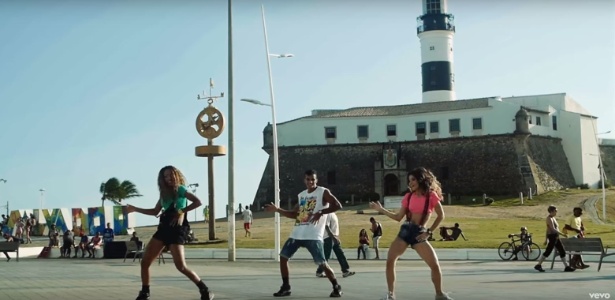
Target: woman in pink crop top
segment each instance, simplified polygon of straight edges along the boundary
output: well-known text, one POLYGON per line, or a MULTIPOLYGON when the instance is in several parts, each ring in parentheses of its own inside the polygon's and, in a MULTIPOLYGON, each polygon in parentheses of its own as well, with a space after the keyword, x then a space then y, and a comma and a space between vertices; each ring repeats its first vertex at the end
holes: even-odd
POLYGON ((442 194, 440 184, 434 175, 428 170, 422 167, 412 170, 408 175, 408 185, 410 192, 406 194, 402 201, 401 208, 396 214, 386 209, 378 202, 370 202, 370 207, 396 221, 401 221, 405 216, 406 220, 401 227, 398 235, 389 248, 386 267, 386 274, 388 291, 383 300, 395 300, 395 266, 398 259, 410 245, 431 269, 431 276, 436 294, 435 300, 453 299, 442 291, 442 274, 437 255, 427 240, 430 235, 440 224, 444 219, 444 212, 441 204, 442 194), (425 226, 434 210, 438 216, 429 228, 425 226))

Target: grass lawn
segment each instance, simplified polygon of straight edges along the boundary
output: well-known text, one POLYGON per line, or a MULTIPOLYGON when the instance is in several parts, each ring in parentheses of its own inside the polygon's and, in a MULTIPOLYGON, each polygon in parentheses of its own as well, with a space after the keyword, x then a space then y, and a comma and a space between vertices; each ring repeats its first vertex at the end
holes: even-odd
MULTIPOLYGON (((432 241, 432 245, 436 248, 497 248, 503 241, 509 241, 507 235, 511 233, 519 233, 520 226, 527 226, 535 241, 542 249, 545 236, 545 229, 546 207, 539 207, 554 204, 558 206, 576 206, 586 198, 596 195, 601 195, 601 191, 591 190, 567 190, 547 193, 537 196, 521 205, 518 198, 498 198, 490 207, 477 204, 465 205, 445 205, 446 219, 442 225, 451 226, 455 223, 459 223, 468 241, 459 240, 452 242, 432 241), (527 214, 529 210, 533 215, 527 214)), ((388 247, 398 233, 400 224, 382 215, 377 215, 374 211, 366 210, 364 214, 358 214, 357 210, 366 209, 366 205, 350 207, 339 212, 341 240, 344 247, 353 247, 358 246, 358 234, 361 229, 370 230, 369 218, 373 216, 383 225, 383 236, 381 240, 381 247, 388 247)), ((243 224, 240 220, 236 224, 236 248, 273 248, 274 239, 272 214, 263 213, 263 217, 255 219, 253 226, 253 238, 244 237, 243 224)), ((605 246, 615 247, 615 227, 611 225, 602 225, 594 224, 586 215, 584 220, 587 230, 587 237, 601 237, 605 246)), ((281 229, 281 244, 287 239, 293 226, 294 220, 282 218, 281 229)), ((615 190, 608 190, 607 213, 615 219, 615 190)), ((217 227, 217 237, 226 239, 227 222, 218 222, 217 227)), ((562 208, 557 218, 562 230, 565 222, 571 213, 562 208)), ((227 242, 208 245, 190 245, 190 247, 227 248, 227 242)), ((206 231, 199 230, 198 237, 206 239, 206 231)), ((472 201, 472 197, 463 197, 463 202, 472 201)), ((439 239, 438 231, 433 237, 439 239)), ((596 204, 601 208, 600 199, 596 204)), ((474 197, 477 202, 483 199, 474 197)))

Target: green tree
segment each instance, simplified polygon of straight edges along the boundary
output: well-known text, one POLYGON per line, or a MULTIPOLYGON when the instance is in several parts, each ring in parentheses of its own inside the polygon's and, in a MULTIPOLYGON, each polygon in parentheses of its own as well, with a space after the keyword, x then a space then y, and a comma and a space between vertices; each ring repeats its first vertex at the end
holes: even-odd
POLYGON ((121 182, 117 178, 113 177, 108 180, 100 185, 99 191, 102 195, 102 206, 105 200, 113 202, 116 205, 122 205, 122 201, 128 199, 143 196, 139 192, 135 185, 130 181, 126 180, 121 182))

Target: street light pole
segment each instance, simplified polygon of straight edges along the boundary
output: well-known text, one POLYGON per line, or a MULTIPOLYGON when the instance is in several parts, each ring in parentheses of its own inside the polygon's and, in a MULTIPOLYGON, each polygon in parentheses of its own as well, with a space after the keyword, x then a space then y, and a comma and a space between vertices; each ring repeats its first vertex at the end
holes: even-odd
POLYGON ((595 136, 598 155, 599 160, 600 176, 601 180, 602 196, 602 216, 603 222, 606 222, 606 197, 605 180, 606 178, 604 168, 602 163, 601 152, 599 144, 598 135, 605 134, 607 134, 611 132, 610 130, 606 132, 602 133, 596 133, 595 123, 596 122, 592 121, 593 128, 595 136))
POLYGON ((605 180, 606 176, 605 175, 599 148, 598 147, 599 159, 599 165, 600 169, 602 194, 602 217, 604 222, 606 222, 606 200, 605 202, 606 197, 605 180))
POLYGON ((228 113, 228 165, 228 216, 227 220, 228 224, 228 261, 236 261, 235 236, 235 228, 234 199, 234 137, 233 124, 234 120, 233 111, 233 101, 234 97, 233 86, 233 59, 232 36, 232 0, 228 0, 228 92, 229 96, 228 113))
MULTIPOLYGON (((273 150, 274 176, 274 203, 276 207, 280 207, 279 171, 278 150, 277 127, 275 108, 275 99, 274 95, 272 75, 269 48, 265 16, 264 5, 261 5, 263 28, 265 43, 266 53, 268 72, 271 103, 272 118, 273 150)), ((280 245, 280 215, 277 211, 274 216, 274 225, 275 245, 274 243, 275 251, 275 261, 279 261, 280 245)))

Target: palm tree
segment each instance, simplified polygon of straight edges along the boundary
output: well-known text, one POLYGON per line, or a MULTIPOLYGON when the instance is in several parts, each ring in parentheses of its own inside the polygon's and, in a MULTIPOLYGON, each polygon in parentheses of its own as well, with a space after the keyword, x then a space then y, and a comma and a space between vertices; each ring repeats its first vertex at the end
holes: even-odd
POLYGON ((123 200, 142 196, 137 189, 135 184, 127 180, 121 182, 116 178, 114 177, 100 184, 99 192, 102 194, 102 204, 104 207, 104 200, 110 201, 117 205, 121 205, 123 200))

